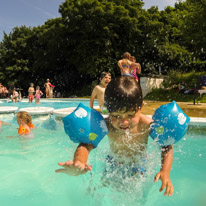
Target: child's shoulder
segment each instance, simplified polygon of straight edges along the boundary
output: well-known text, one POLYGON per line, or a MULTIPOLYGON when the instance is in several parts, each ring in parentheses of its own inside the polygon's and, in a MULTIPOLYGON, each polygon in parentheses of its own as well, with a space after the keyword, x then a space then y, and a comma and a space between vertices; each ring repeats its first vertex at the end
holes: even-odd
POLYGON ((148 116, 144 115, 145 114, 140 114, 140 122, 146 125, 150 125, 153 121, 153 119, 148 116))
POLYGON ((98 91, 102 90, 102 86, 99 84, 97 85, 96 85, 94 89, 98 91))

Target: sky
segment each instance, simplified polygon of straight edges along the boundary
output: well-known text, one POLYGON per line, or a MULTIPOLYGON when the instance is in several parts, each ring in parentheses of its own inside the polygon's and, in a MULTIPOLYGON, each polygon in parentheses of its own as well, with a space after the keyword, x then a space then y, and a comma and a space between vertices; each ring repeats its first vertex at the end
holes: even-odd
MULTIPOLYGON (((8 35, 12 30, 12 28, 16 26, 20 26, 24 25, 28 27, 31 26, 31 27, 36 26, 42 25, 49 19, 53 18, 60 17, 60 15, 58 11, 59 7, 59 5, 65 0, 0 0, 0 40, 4 39, 3 38, 3 32, 7 33, 8 35)), ((145 4, 144 8, 147 9, 154 5, 159 7, 159 10, 163 10, 168 5, 172 6, 179 0, 143 0, 145 4)))

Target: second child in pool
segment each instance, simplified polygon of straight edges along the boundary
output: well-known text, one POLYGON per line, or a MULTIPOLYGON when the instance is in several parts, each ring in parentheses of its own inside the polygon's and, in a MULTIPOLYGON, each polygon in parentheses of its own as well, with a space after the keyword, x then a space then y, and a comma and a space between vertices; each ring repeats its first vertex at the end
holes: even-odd
POLYGON ((18 132, 19 135, 21 136, 25 135, 29 135, 31 131, 31 129, 35 128, 32 122, 32 117, 26 112, 18 112, 16 116, 18 125, 19 125, 18 132))

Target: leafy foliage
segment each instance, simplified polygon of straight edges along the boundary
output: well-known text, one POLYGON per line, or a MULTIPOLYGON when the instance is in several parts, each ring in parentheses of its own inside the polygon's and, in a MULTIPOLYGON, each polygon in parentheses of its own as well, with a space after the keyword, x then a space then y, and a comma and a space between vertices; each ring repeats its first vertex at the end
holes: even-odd
POLYGON ((30 82, 42 86, 46 78, 50 78, 56 84, 56 89, 69 95, 76 94, 77 89, 89 93, 92 82, 99 78, 100 73, 104 71, 110 71, 113 77, 121 74, 120 73, 117 62, 125 51, 132 53, 142 65, 142 74, 147 75, 158 74, 161 69, 162 74, 167 74, 172 70, 184 72, 189 72, 194 70, 197 72, 204 71, 206 64, 206 39, 205 34, 206 28, 206 5, 197 0, 188 0, 176 3, 174 8, 169 6, 160 12, 157 7, 152 7, 147 10, 142 9, 143 3, 141 0, 66 0, 60 5, 59 10, 62 17, 48 20, 44 25, 32 28, 23 26, 14 28, 10 34, 4 34, 4 38, 0 44, 0 81, 9 86, 14 84, 19 87, 23 87, 26 91, 30 82))

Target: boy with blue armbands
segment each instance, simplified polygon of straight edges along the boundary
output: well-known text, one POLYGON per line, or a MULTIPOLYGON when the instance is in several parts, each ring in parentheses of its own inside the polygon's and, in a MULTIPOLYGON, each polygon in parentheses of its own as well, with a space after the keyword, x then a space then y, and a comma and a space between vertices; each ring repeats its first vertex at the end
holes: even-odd
MULTIPOLYGON (((146 150, 146 148, 150 131, 150 126, 153 121, 152 119, 142 114, 141 111, 143 105, 142 92, 140 87, 133 77, 125 76, 120 76, 109 83, 105 92, 105 103, 109 113, 109 117, 105 120, 109 131, 108 136, 111 150, 114 156, 112 157, 108 157, 109 161, 115 160, 117 163, 126 164, 125 159, 132 164, 134 163, 138 156, 142 156, 146 150)), ((86 144, 80 143, 75 152, 73 161, 61 162, 58 164, 64 168, 56 170, 56 172, 61 172, 70 175, 80 175, 92 170, 91 166, 87 164, 88 157, 90 152, 94 147, 92 144, 86 144)), ((161 152, 162 162, 160 172, 157 173, 154 179, 155 183, 160 179, 162 182, 160 192, 165 189, 164 195, 172 196, 174 190, 169 176, 172 165, 173 157, 173 147, 169 145, 161 147, 161 152)), ((101 142, 98 146, 101 147, 101 142)))

